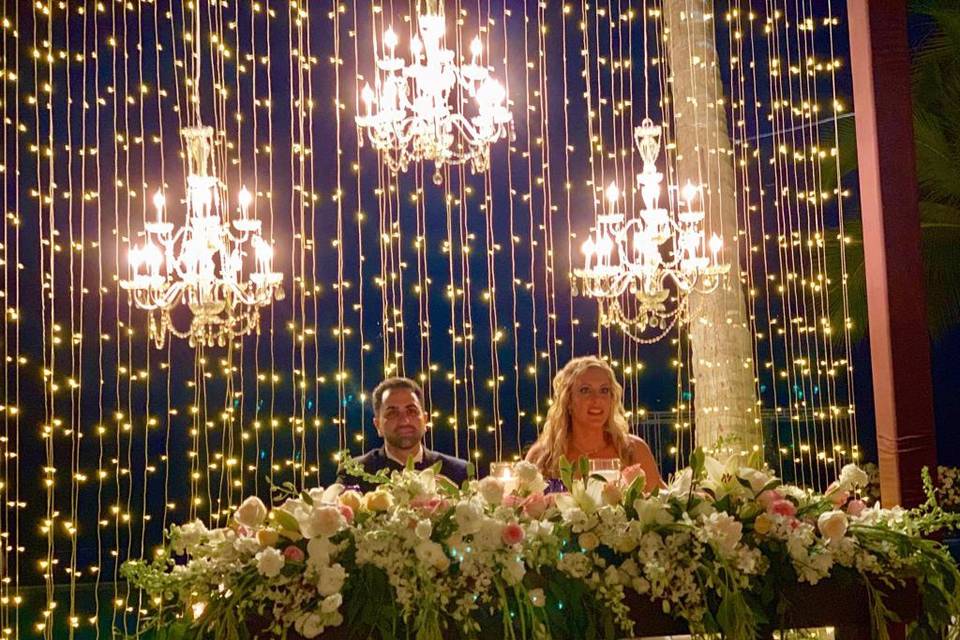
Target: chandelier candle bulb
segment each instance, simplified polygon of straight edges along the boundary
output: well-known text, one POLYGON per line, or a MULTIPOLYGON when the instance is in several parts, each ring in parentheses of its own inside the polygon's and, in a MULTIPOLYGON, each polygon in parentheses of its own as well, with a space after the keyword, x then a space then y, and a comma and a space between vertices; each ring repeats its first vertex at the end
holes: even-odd
POLYGON ((164 195, 162 191, 158 189, 153 198, 153 203, 156 210, 157 218, 158 223, 162 222, 163 218, 163 212, 165 203, 165 199, 164 195))
POLYGON ((246 220, 249 207, 252 201, 252 196, 245 186, 241 188, 238 194, 238 200, 242 218, 246 220))
POLYGON ((479 37, 475 37, 471 44, 471 52, 472 58, 471 63, 475 66, 478 62, 478 60, 482 53, 482 44, 479 37))

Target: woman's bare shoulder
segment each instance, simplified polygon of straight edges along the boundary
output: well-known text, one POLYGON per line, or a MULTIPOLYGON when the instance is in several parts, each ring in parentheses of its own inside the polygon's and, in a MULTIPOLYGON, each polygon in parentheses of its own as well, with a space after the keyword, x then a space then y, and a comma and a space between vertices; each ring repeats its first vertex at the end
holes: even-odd
POLYGON ((543 457, 546 451, 546 447, 543 442, 537 441, 530 448, 524 458, 526 461, 536 463, 543 457))
POLYGON ((630 451, 633 456, 633 461, 638 463, 637 455, 649 454, 652 458, 652 453, 649 446, 647 444, 642 438, 633 434, 627 434, 627 443, 630 451))

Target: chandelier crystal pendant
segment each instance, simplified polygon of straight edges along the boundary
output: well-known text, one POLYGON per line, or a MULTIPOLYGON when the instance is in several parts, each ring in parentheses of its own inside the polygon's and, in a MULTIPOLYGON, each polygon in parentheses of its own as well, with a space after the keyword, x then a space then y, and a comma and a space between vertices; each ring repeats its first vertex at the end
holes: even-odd
MULTIPOLYGON (((192 101, 195 107, 194 126, 182 130, 188 166, 187 171, 184 225, 178 226, 166 219, 166 200, 161 190, 154 195, 155 219, 145 223, 145 243, 129 250, 129 278, 120 282, 121 288, 130 291, 134 305, 149 312, 149 333, 158 348, 162 348, 168 333, 188 340, 190 345, 223 346, 230 340, 259 330, 260 308, 284 297, 282 274, 272 269, 272 245, 261 236, 261 221, 250 216, 251 194, 243 187, 238 194, 238 208, 233 219, 225 209, 226 187, 213 172, 213 128, 200 124, 200 97, 195 94, 192 101), (192 313, 189 327, 182 331, 176 327, 171 314, 183 305, 192 313)), ((194 9, 194 91, 198 91, 201 65, 198 48, 200 40, 199 9, 194 9)))
POLYGON ((718 263, 717 256, 722 247, 722 239, 715 234, 706 243, 703 225, 705 214, 699 203, 700 189, 688 182, 681 194, 685 207, 678 206, 675 216, 659 203, 663 178, 656 165, 660 150, 661 127, 646 118, 634 131, 634 141, 643 162, 642 172, 636 175, 637 189, 641 195, 642 207, 636 216, 628 218, 621 210, 622 194, 614 182, 606 190, 608 212, 597 216, 594 232, 583 244, 584 267, 574 270, 573 293, 597 298, 600 308, 600 320, 603 326, 617 325, 634 339, 650 342, 661 339, 678 321, 685 322, 690 292, 710 293, 718 288, 731 265, 718 263))
POLYGON ((434 183, 442 184, 442 168, 446 165, 470 163, 474 172, 486 171, 490 164, 490 146, 507 136, 512 117, 506 106, 506 93, 503 86, 491 77, 489 68, 480 63, 483 47, 479 37, 475 37, 470 47, 470 62, 456 60, 457 54, 444 46, 445 20, 442 0, 427 0, 417 17, 418 33, 410 41, 410 62, 397 56, 398 37, 389 27, 378 44, 374 87, 367 83, 362 90, 363 113, 356 116, 362 145, 364 129, 372 146, 381 153, 388 167, 395 173, 406 171, 411 162, 432 161, 435 167, 434 183), (477 107, 474 115, 465 114, 472 101, 477 107))

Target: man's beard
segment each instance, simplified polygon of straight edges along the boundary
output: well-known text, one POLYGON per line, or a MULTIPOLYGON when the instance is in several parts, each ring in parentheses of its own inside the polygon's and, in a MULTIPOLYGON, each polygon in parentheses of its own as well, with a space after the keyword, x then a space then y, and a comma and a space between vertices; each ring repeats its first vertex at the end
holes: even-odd
POLYGON ((385 437, 386 442, 393 448, 403 450, 414 448, 421 441, 421 436, 417 434, 413 433, 409 435, 399 434, 392 434, 391 436, 385 437))

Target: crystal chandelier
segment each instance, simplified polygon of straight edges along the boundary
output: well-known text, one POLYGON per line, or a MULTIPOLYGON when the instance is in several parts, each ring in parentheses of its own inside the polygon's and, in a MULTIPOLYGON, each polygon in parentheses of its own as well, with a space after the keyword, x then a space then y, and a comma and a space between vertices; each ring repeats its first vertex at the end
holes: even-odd
POLYGON ((699 188, 688 182, 681 195, 685 205, 674 214, 659 205, 663 177, 656 165, 660 150, 661 127, 646 118, 634 131, 634 141, 643 162, 642 172, 636 175, 637 187, 642 199, 642 207, 637 216, 628 218, 620 210, 621 192, 614 183, 607 188, 608 213, 598 215, 594 233, 581 247, 585 256, 584 268, 574 270, 574 291, 597 299, 600 306, 600 321, 605 326, 617 325, 636 340, 655 341, 667 334, 677 322, 686 320, 688 295, 692 292, 710 293, 719 286, 730 265, 718 263, 717 256, 722 246, 722 239, 715 234, 706 243, 703 227, 704 211, 698 203, 699 188))
POLYGON ((418 34, 410 40, 410 63, 396 55, 398 39, 392 28, 388 28, 378 46, 374 87, 366 83, 361 94, 365 112, 356 116, 362 145, 364 129, 374 149, 382 153, 388 167, 395 173, 405 171, 411 162, 433 161, 435 166, 434 183, 442 184, 441 171, 444 165, 470 163, 474 172, 483 171, 489 167, 491 145, 506 136, 512 117, 506 106, 506 94, 502 85, 491 77, 489 69, 480 63, 483 47, 478 36, 470 46, 471 60, 455 61, 456 53, 444 46, 445 22, 442 0, 429 0, 418 16, 418 34), (466 115, 464 110, 473 100, 476 104, 476 115, 466 115))
MULTIPOLYGON (((225 211, 226 187, 212 172, 213 128, 200 125, 199 97, 194 95, 196 125, 182 130, 188 166, 184 225, 178 226, 167 220, 165 198, 161 190, 154 195, 156 219, 145 223, 146 242, 129 250, 129 279, 119 282, 122 288, 129 291, 136 306, 149 311, 149 332, 158 348, 162 348, 168 333, 188 340, 190 345, 224 346, 227 341, 259 329, 259 308, 283 298, 282 275, 272 269, 273 248, 261 235, 261 221, 249 215, 253 196, 243 187, 238 194, 237 214, 233 218, 225 211), (188 328, 181 330, 174 324, 171 314, 183 304, 192 315, 188 328)), ((199 87, 200 53, 194 50, 194 91, 199 87)), ((193 43, 200 47, 199 12, 195 6, 193 43)))

